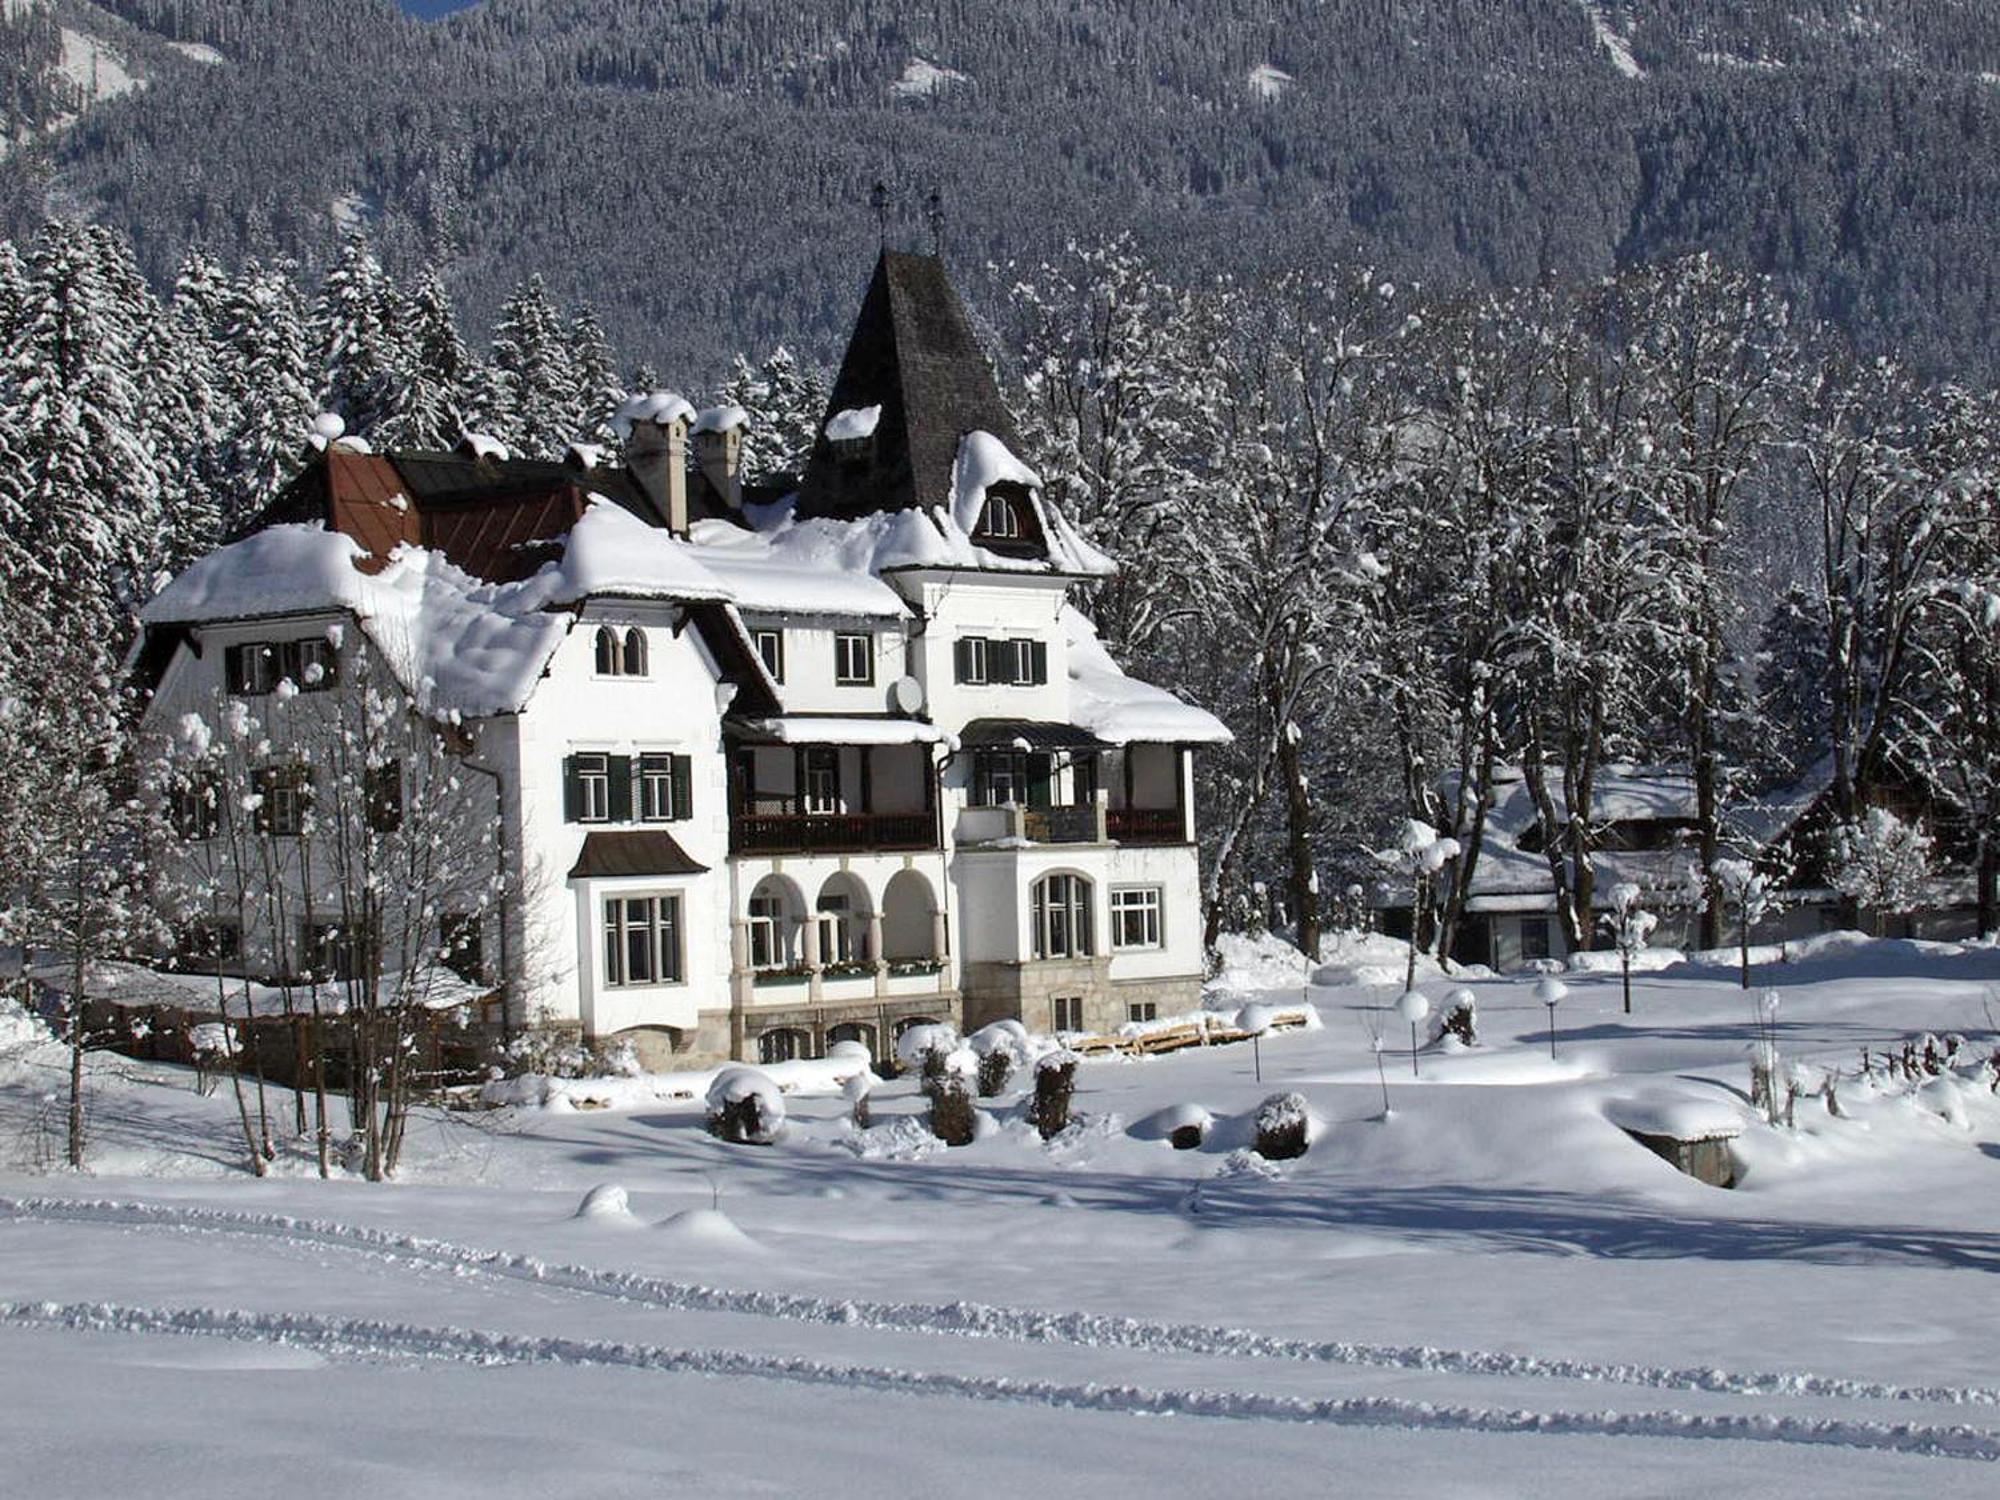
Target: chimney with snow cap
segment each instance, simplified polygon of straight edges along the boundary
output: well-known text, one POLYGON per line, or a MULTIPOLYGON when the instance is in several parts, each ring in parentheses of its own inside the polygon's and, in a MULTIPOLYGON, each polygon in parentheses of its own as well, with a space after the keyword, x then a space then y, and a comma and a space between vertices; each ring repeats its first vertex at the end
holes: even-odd
POLYGON ((706 409, 698 414, 692 427, 695 462, 702 480, 729 511, 740 510, 742 502, 742 451, 743 435, 749 421, 749 414, 740 406, 726 405, 706 409))
POLYGON ((689 520, 686 470, 688 433, 694 414, 692 407, 676 393, 660 391, 632 396, 614 414, 613 425, 624 446, 625 465, 673 535, 687 536, 689 520))

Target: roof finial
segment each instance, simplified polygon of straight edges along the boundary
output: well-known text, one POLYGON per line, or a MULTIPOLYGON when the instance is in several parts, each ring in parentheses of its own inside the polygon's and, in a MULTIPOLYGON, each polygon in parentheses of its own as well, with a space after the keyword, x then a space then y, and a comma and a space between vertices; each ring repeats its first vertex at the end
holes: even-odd
POLYGON ((884 182, 878 179, 874 184, 869 197, 869 202, 878 220, 879 249, 886 250, 890 197, 889 190, 884 182))
POLYGON ((933 256, 941 259, 945 222, 945 216, 940 191, 934 187, 926 199, 926 220, 931 231, 933 256))

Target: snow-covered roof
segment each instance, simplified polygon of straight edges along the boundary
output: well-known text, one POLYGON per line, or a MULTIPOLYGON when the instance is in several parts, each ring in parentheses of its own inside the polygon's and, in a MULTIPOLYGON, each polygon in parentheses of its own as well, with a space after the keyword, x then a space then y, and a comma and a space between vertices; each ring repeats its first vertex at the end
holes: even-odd
POLYGON ((694 548, 660 528, 651 526, 609 500, 595 496, 583 515, 568 531, 562 559, 549 564, 520 586, 531 608, 573 604, 591 597, 613 597, 727 601, 735 598, 730 588, 700 561, 694 548))
POLYGON ((952 745, 955 737, 941 727, 920 720, 901 718, 823 715, 795 715, 743 721, 742 728, 753 736, 765 738, 783 744, 818 744, 860 746, 877 746, 942 743, 952 745))
POLYGON ((697 521, 691 529, 692 550, 706 572, 728 589, 739 608, 748 612, 895 618, 908 613, 904 599, 874 574, 881 537, 865 523, 793 520, 788 513, 764 530, 747 530, 728 521, 697 521))
POLYGON ((1233 739, 1229 730, 1211 713, 1186 703, 1165 690, 1126 675, 1100 643, 1093 624, 1076 609, 1065 608, 1062 618, 1068 640, 1072 721, 1108 743, 1220 744, 1233 739))
POLYGON ((171 581, 140 613, 147 626, 194 624, 326 611, 354 617, 390 670, 427 713, 473 717, 520 709, 570 625, 563 616, 544 613, 527 592, 535 583, 492 585, 473 578, 439 555, 419 548, 401 548, 376 571, 362 571, 367 555, 351 537, 304 524, 272 527, 209 554, 171 581))

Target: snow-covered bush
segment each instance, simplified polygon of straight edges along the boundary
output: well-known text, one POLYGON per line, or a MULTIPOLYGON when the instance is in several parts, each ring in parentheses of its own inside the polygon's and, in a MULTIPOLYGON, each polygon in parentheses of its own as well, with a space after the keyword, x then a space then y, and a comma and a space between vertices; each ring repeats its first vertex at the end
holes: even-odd
POLYGON ((989 1098, 996 1096, 1004 1090, 1013 1073, 1015 1065, 1013 1054, 1004 1049, 997 1048, 978 1055, 977 1092, 980 1097, 989 1098))
POLYGON ((1470 988, 1461 987, 1448 992, 1435 1015, 1432 1043, 1441 1043, 1448 1037, 1456 1039, 1457 1043, 1468 1047, 1477 1045, 1477 996, 1470 988))
POLYGON ((707 1128, 716 1138, 735 1144, 774 1144, 784 1123, 785 1109, 780 1089, 767 1075, 755 1068, 740 1066, 722 1069, 711 1084, 706 1094, 707 1128))
POLYGON ((850 1122, 855 1130, 864 1130, 869 1127, 871 1115, 869 1097, 877 1080, 872 1072, 865 1069, 848 1078, 842 1086, 843 1097, 848 1105, 850 1122))
POLYGON ((965 1146, 973 1141, 978 1126, 971 1092, 964 1077, 956 1071, 946 1070, 925 1089, 929 1100, 929 1122, 931 1133, 947 1146, 965 1146))
POLYGON ((1036 1062, 1034 1098, 1030 1117, 1044 1140, 1051 1139, 1069 1127, 1077 1067, 1080 1060, 1076 1054, 1065 1050, 1058 1050, 1042 1057, 1036 1062))
POLYGON ((924 1023, 909 1027, 896 1039, 895 1058, 900 1070, 916 1070, 929 1082, 942 1072, 944 1058, 960 1045, 958 1034, 952 1026, 936 1023, 924 1023))
POLYGON ((1184 1104, 1172 1108, 1165 1112, 1161 1122, 1170 1143, 1176 1150, 1197 1150, 1205 1141, 1212 1124, 1212 1114, 1200 1106, 1184 1104))
POLYGON ((1303 1096, 1294 1091, 1270 1096, 1259 1105, 1254 1117, 1255 1151, 1267 1160, 1283 1160, 1304 1156, 1310 1143, 1311 1121, 1309 1106, 1303 1096))
POLYGON ((1864 908, 1880 913, 1906 913, 1921 903, 1931 866, 1932 839, 1918 824, 1906 823, 1886 808, 1870 808, 1858 822, 1843 826, 1834 837, 1834 866, 1831 877, 1834 887, 1864 908))

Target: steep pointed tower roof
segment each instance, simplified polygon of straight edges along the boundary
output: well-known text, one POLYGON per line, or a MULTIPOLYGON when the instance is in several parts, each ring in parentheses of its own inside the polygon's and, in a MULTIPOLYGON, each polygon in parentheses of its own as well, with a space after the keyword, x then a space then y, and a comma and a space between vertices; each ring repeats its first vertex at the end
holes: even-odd
POLYGON ((885 249, 879 258, 851 338, 800 490, 799 515, 850 518, 883 511, 949 504, 960 439, 971 431, 989 431, 1018 455, 1022 445, 962 304, 939 259, 885 249), (870 426, 864 414, 837 425, 835 439, 824 428, 843 414, 862 414, 879 407, 871 429, 858 436, 837 437, 870 426))

